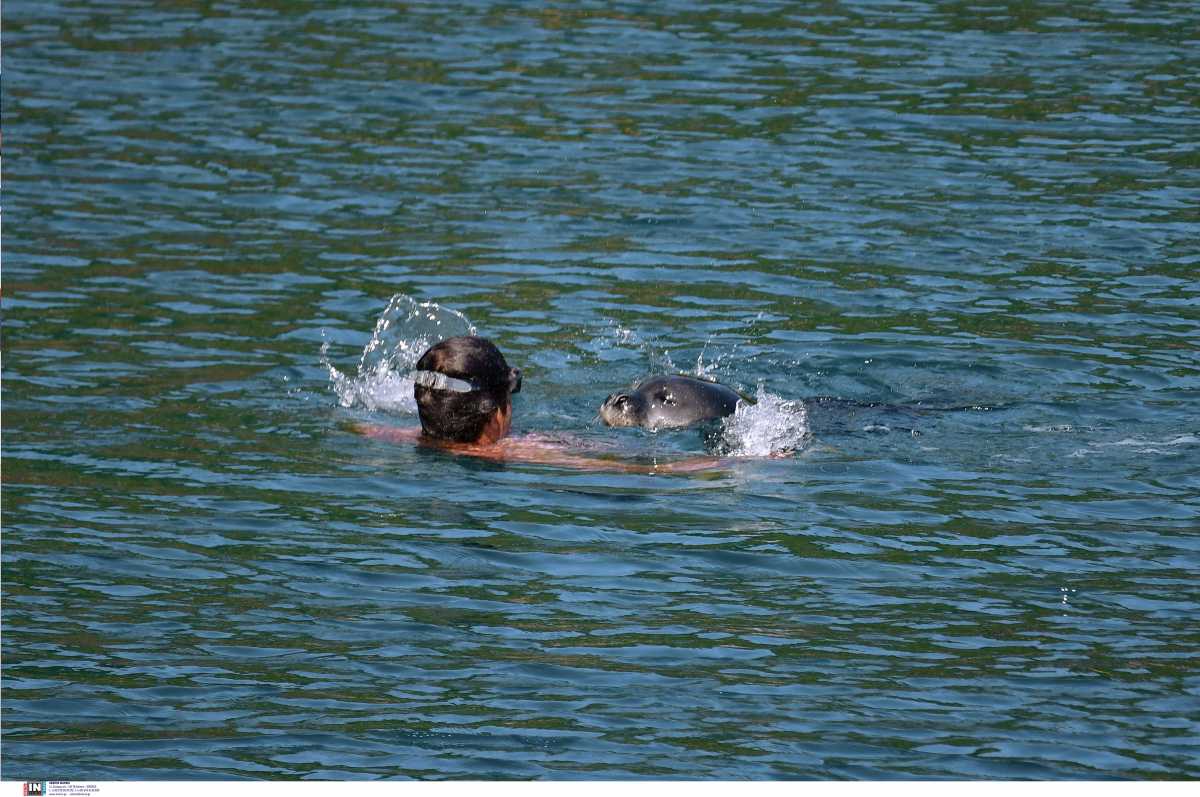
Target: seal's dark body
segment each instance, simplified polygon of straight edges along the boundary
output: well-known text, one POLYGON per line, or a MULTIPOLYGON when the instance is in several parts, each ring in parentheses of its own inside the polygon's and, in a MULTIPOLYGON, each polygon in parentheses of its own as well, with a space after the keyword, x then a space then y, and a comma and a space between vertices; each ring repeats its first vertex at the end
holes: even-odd
POLYGON ((631 390, 614 393, 607 398, 600 408, 600 418, 610 426, 638 426, 649 429, 681 428, 705 421, 717 419, 732 415, 741 396, 733 389, 721 384, 694 377, 676 375, 672 376, 655 376, 644 380, 631 390))

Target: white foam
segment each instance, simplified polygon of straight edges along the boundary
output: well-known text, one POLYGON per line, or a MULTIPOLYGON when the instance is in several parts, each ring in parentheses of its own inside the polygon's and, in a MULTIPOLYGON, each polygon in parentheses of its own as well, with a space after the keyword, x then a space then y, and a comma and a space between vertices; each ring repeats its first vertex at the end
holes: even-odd
POLYGON ((1079 449, 1068 456, 1078 458, 1090 456, 1101 453, 1103 449, 1120 448, 1132 454, 1152 454, 1170 456, 1179 454, 1179 447, 1200 444, 1200 436, 1193 434, 1183 434, 1164 440, 1152 440, 1141 438, 1125 438, 1115 441, 1097 442, 1090 444, 1088 448, 1079 449))
POLYGON ((768 392, 759 384, 755 398, 757 403, 739 401, 734 414, 725 420, 718 448, 720 454, 737 457, 761 457, 786 455, 804 447, 811 436, 806 409, 803 402, 784 399, 768 392))
POLYGON ((1188 445, 1200 443, 1200 436, 1184 434, 1167 440, 1157 441, 1133 438, 1128 438, 1113 442, 1096 444, 1103 446, 1113 446, 1142 447, 1150 445, 1155 446, 1172 446, 1188 445))

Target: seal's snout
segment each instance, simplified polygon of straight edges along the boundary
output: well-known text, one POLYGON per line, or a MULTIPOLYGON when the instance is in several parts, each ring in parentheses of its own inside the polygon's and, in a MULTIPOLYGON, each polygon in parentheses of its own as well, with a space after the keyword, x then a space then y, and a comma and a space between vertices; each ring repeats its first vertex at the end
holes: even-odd
POLYGON ((599 414, 602 421, 609 426, 627 426, 636 425, 636 420, 630 416, 630 399, 628 393, 618 392, 609 395, 602 403, 599 414))

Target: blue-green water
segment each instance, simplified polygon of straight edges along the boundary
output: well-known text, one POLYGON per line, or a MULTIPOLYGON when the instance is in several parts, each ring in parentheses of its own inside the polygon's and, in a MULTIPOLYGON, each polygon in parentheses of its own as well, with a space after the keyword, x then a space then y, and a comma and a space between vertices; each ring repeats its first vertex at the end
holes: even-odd
POLYGON ((1194 3, 503 3, 9 2, 4 5, 3 454, 3 778, 1194 778, 1200 775, 1200 214, 1200 15, 1194 3), (378 316, 397 292, 461 312, 525 371, 516 432, 556 432, 645 461, 703 452, 700 436, 605 429, 594 421, 604 395, 656 370, 704 371, 748 391, 791 400, 817 396, 963 410, 921 413, 811 403, 811 438, 788 458, 740 457, 707 474, 644 476, 486 463, 364 439, 351 422, 413 424, 403 406, 379 407, 339 391, 321 357, 351 380, 378 316))

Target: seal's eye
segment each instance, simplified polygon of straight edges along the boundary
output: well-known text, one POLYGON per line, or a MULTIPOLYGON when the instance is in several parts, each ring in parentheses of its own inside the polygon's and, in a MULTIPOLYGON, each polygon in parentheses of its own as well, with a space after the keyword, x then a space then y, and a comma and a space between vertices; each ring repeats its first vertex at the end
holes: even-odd
POLYGON ((628 397, 625 395, 620 395, 615 398, 613 403, 618 407, 624 407, 628 405, 629 401, 628 397))

